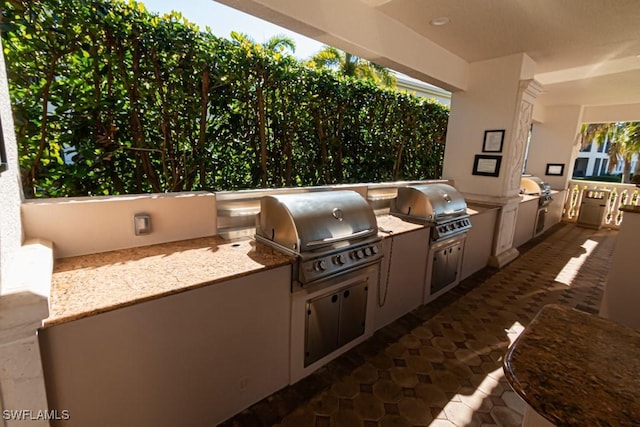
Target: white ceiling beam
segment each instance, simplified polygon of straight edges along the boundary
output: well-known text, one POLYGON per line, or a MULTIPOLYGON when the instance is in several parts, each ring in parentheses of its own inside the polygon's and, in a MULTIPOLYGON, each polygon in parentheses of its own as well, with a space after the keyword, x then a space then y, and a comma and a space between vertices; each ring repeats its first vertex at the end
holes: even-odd
POLYGON ((290 29, 335 47, 451 91, 466 90, 468 83, 468 64, 464 60, 359 0, 334 0, 312 1, 286 0, 219 0, 224 4, 290 29))

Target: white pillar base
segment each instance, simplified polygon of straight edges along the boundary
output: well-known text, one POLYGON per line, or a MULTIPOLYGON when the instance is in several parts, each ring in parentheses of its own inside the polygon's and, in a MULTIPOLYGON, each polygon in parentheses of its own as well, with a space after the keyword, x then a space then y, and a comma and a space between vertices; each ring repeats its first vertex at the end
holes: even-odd
POLYGON ((496 255, 492 255, 489 259, 489 266, 498 268, 502 268, 514 260, 519 256, 519 251, 513 247, 501 253, 496 255))

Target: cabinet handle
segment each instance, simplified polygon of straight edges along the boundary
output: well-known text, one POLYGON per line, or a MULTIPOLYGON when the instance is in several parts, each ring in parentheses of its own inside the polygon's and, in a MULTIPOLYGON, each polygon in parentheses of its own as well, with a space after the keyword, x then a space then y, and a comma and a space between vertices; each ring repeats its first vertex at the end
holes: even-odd
POLYGON ((348 290, 347 289, 344 293, 344 298, 348 298, 350 295, 350 291, 348 290))
POLYGON ((331 301, 332 303, 336 303, 338 300, 338 295, 333 295, 331 299, 331 301))

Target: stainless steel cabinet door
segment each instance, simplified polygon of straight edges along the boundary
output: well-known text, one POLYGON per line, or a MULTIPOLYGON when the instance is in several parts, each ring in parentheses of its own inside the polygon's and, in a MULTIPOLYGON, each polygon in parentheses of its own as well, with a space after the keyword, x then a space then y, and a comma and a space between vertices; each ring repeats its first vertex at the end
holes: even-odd
POLYGON ((458 274, 459 261, 461 256, 462 248, 462 243, 456 243, 456 244, 449 246, 437 251, 433 255, 433 259, 431 283, 431 295, 456 281, 458 274))
POLYGON ((433 254, 433 258, 431 282, 431 294, 435 293, 446 286, 450 281, 447 263, 449 247, 446 247, 437 251, 433 254))
POLYGON ((338 347, 346 344, 363 334, 365 330, 365 325, 368 289, 367 282, 363 281, 340 291, 341 304, 338 343, 338 347))
POLYGON ((316 298, 307 302, 306 307, 307 311, 306 320, 305 349, 305 357, 304 365, 307 366, 326 355, 338 347, 338 335, 340 312, 340 294, 334 293, 316 298))

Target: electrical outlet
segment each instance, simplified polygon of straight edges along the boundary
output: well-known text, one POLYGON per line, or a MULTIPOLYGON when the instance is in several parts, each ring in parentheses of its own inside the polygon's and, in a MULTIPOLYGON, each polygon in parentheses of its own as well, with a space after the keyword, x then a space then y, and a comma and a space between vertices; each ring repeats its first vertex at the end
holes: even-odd
POLYGON ((145 235, 151 233, 151 219, 149 214, 140 213, 134 215, 134 227, 135 235, 145 235))

